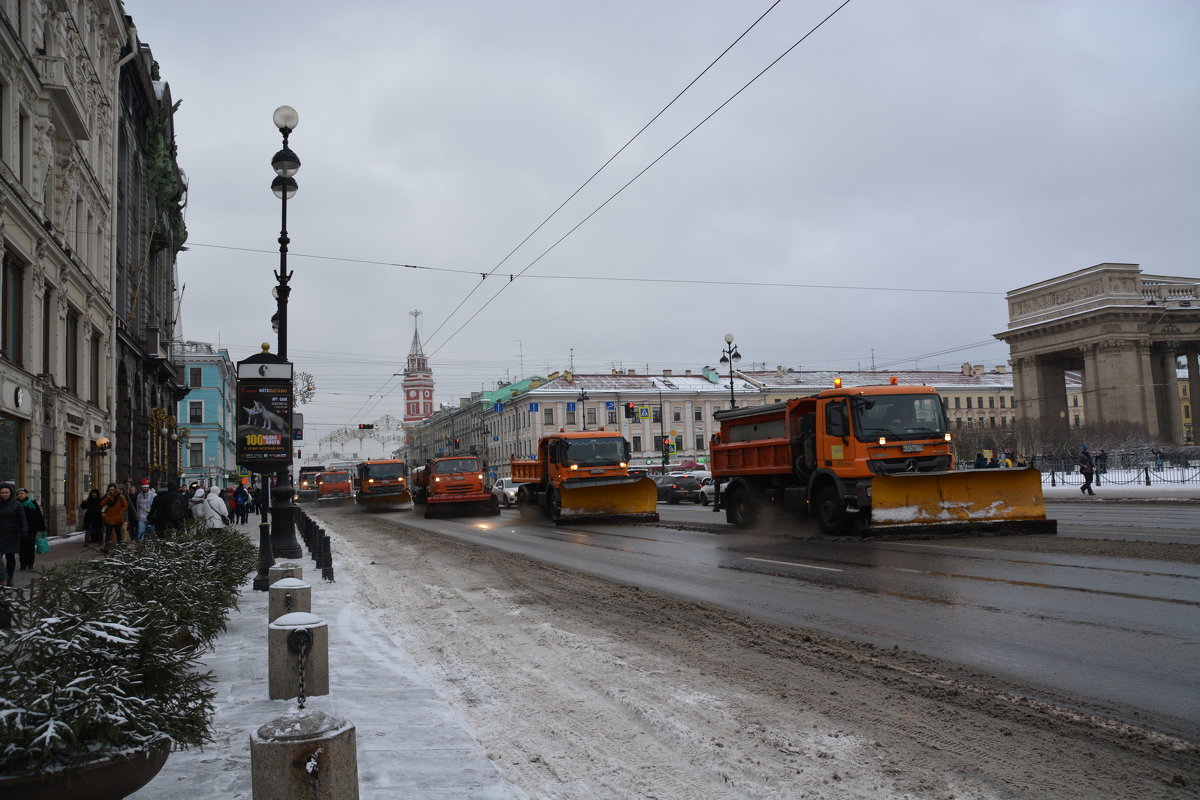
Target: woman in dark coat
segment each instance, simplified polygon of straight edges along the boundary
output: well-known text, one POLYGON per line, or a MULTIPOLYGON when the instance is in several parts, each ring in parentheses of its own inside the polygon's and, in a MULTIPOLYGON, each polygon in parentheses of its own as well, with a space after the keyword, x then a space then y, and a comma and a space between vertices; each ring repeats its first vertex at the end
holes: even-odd
POLYGON ((92 488, 87 497, 79 507, 84 511, 83 520, 85 532, 84 547, 93 544, 103 544, 104 525, 103 516, 100 504, 101 500, 101 494, 98 488, 92 488))
POLYGON ((17 492, 17 499, 25 509, 27 526, 26 532, 22 539, 19 554, 20 570, 31 570, 34 566, 36 552, 35 545, 38 534, 46 531, 46 525, 44 515, 40 507, 24 488, 19 488, 17 492))
POLYGON ((27 529, 25 509, 16 498, 15 487, 10 483, 0 484, 0 553, 4 558, 4 578, 7 586, 13 586, 13 578, 16 568, 16 555, 20 547, 21 540, 27 529))

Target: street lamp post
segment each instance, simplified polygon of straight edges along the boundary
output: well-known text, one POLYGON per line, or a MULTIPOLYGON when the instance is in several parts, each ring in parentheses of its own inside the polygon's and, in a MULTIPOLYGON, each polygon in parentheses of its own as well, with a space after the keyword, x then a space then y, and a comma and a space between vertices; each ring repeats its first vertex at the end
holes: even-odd
MULTIPOLYGON (((285 105, 277 108, 273 114, 273 122, 282 136, 282 149, 273 156, 271 163, 276 175, 271 184, 272 192, 281 200, 281 228, 278 240, 280 257, 279 267, 275 274, 277 283, 272 292, 277 302, 277 310, 272 322, 278 336, 278 356, 287 361, 287 312, 290 289, 289 283, 292 273, 288 270, 287 257, 290 240, 287 231, 287 201, 295 195, 298 187, 294 177, 300 166, 300 159, 288 146, 289 134, 297 127, 299 118, 295 108, 285 105)), ((293 492, 288 467, 284 466, 276 472, 276 484, 272 492, 272 520, 270 542, 272 555, 284 558, 301 558, 302 550, 295 537, 293 492)))
POLYGON ((720 363, 728 365, 730 383, 729 383, 731 402, 731 408, 736 407, 734 391, 734 384, 733 365, 741 360, 741 357, 734 342, 734 338, 732 334, 726 334, 724 338, 726 346, 722 351, 720 363))
POLYGON ((584 401, 590 399, 589 396, 585 390, 581 388, 579 392, 579 411, 581 423, 581 430, 586 432, 586 411, 583 405, 584 401))

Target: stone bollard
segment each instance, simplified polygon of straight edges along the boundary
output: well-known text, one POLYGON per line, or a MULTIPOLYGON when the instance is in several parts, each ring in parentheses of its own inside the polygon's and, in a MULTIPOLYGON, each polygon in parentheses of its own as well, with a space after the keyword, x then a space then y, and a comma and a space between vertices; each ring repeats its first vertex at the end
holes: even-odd
POLYGON ((328 627, 322 619, 310 613, 297 611, 280 616, 268 625, 268 679, 270 699, 288 699, 300 696, 300 705, 303 709, 304 697, 329 694, 328 627), (303 676, 300 674, 303 654, 303 676))
POLYGON ((289 578, 302 579, 303 575, 303 570, 302 566, 293 562, 282 562, 274 565, 269 568, 268 573, 270 586, 282 578, 289 578))
POLYGON ((318 711, 305 710, 290 712, 258 728, 250 737, 253 800, 293 800, 297 798, 315 798, 319 800, 358 800, 358 786, 355 727, 347 721, 318 711))
POLYGON ((273 622, 281 616, 294 612, 311 612, 311 586, 296 578, 283 578, 274 582, 269 589, 269 622, 273 622))

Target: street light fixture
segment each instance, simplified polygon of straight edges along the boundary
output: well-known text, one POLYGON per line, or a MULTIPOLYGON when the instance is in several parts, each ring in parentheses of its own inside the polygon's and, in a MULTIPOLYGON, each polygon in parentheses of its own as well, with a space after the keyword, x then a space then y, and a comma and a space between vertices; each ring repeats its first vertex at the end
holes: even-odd
MULTIPOLYGON (((294 108, 285 105, 277 108, 273 114, 273 122, 282 136, 282 149, 273 156, 271 164, 276 175, 271 184, 272 193, 281 201, 281 228, 278 240, 280 258, 279 267, 275 274, 277 283, 271 292, 278 306, 271 326, 278 336, 277 353, 282 360, 287 360, 287 311, 292 273, 288 269, 287 258, 290 241, 287 229, 287 202, 296 194, 298 186, 294 176, 300 168, 300 158, 289 148, 289 135, 298 126, 299 116, 294 108)), ((288 466, 284 466, 277 473, 272 496, 270 545, 271 557, 298 558, 302 556, 302 550, 295 538, 293 491, 290 481, 288 466)), ((266 524, 265 515, 260 530, 260 551, 265 537, 261 535, 266 524)), ((260 552, 260 573, 267 558, 265 553, 260 552)))
POLYGON ((590 399, 586 391, 585 389, 580 388, 578 400, 579 402, 579 411, 581 423, 581 431, 587 431, 586 422, 586 414, 583 406, 583 402, 590 399))
POLYGON ((719 363, 728 365, 730 383, 729 383, 731 402, 731 408, 736 407, 734 391, 734 386, 733 365, 741 360, 741 356, 734 343, 734 338, 732 334, 726 334, 724 338, 726 346, 722 351, 722 356, 719 363))

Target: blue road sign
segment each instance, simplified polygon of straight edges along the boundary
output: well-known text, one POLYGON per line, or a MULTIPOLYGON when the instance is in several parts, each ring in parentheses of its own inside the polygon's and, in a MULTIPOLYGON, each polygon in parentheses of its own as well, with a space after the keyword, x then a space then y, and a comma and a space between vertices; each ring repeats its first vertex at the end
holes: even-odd
POLYGON ((615 401, 606 401, 605 406, 606 410, 615 410, 615 401))
POLYGON ((639 406, 637 409, 639 419, 649 419, 651 416, 651 410, 649 406, 639 406))
POLYGON ((576 409, 576 403, 572 402, 568 402, 566 410, 569 412, 574 413, 576 409))
POLYGON ((493 405, 493 411, 496 413, 501 413, 503 410, 503 403, 498 402, 493 405))
POLYGON ((529 412, 537 412, 539 409, 539 403, 533 402, 529 404, 529 412))

